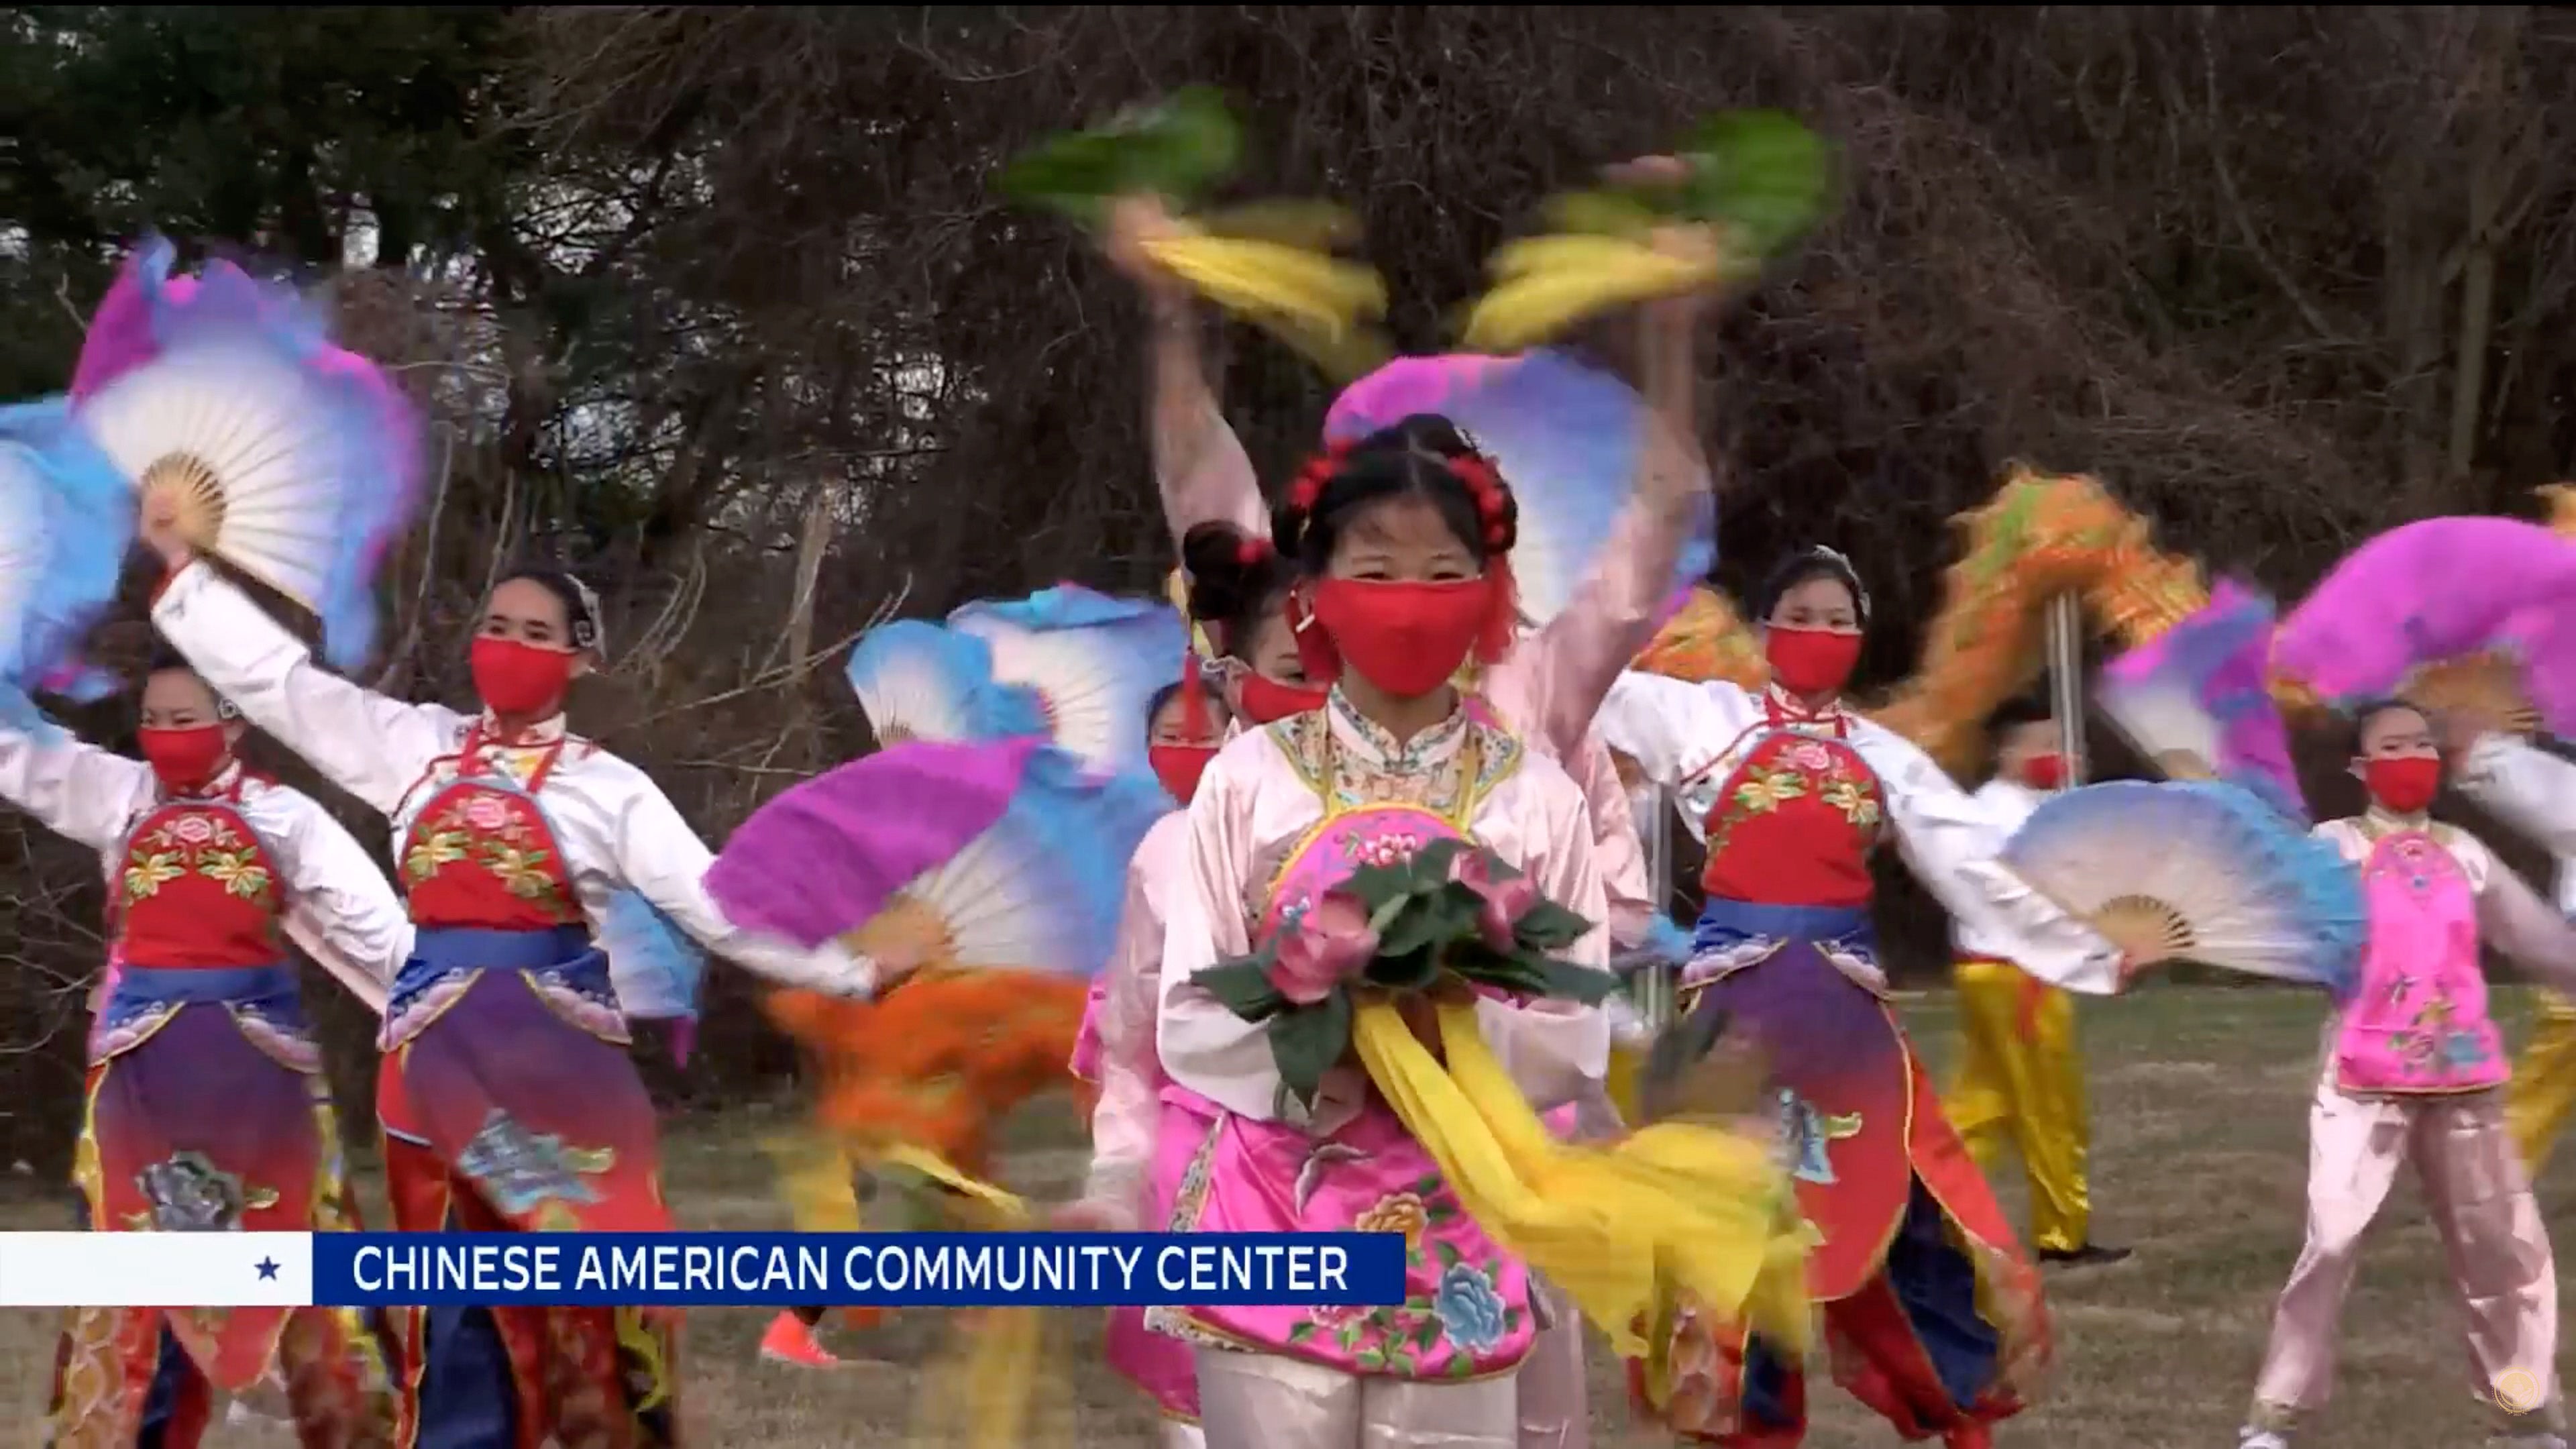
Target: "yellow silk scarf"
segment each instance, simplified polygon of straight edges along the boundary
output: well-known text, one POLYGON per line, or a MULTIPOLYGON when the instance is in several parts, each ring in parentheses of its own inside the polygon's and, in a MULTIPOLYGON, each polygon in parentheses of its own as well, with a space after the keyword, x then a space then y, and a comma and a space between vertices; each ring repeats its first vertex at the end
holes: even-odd
POLYGON ((1648 1125, 1607 1146, 1561 1143, 1546 1129, 1481 1035, 1473 1004, 1445 1004, 1438 1011, 1446 1067, 1431 1055, 1390 1002, 1373 1000, 1356 1011, 1352 1034, 1363 1064, 1404 1125, 1429 1152, 1470 1217, 1497 1243, 1565 1292, 1623 1356, 1646 1357, 1649 1337, 1676 1293, 1687 1293, 1715 1317, 1742 1320, 1787 1351, 1803 1352, 1810 1342, 1812 1317, 1804 1289, 1805 1239, 1791 1184, 1762 1139, 1712 1123, 1680 1120, 1648 1125))

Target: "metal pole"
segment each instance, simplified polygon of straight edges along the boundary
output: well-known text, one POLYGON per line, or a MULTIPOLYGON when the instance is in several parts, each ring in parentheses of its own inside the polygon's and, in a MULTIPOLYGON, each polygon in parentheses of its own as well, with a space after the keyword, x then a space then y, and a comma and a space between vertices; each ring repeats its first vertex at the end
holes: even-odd
MULTIPOLYGON (((1653 809, 1644 842, 1648 876, 1658 912, 1669 914, 1673 885, 1670 874, 1673 807, 1667 792, 1660 785, 1652 787, 1653 809)), ((1645 966, 1639 996, 1640 1012, 1650 1029, 1659 1033, 1671 1024, 1675 1011, 1675 983, 1679 965, 1659 962, 1645 966)))
POLYGON ((2081 786, 2086 780, 2085 735, 2085 685, 2083 659, 2084 631, 2079 598, 2071 593, 2051 598, 2045 620, 2051 707, 2059 732, 2061 752, 2065 762, 2065 788, 2081 786))

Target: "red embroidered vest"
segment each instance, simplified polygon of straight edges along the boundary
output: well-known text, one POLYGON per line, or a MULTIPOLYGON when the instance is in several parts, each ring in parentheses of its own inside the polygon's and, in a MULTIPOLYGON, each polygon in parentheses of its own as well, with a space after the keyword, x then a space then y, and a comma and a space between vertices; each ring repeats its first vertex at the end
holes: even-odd
POLYGON ((1702 886, 1710 897, 1784 906, 1864 906, 1872 900, 1874 886, 1867 861, 1885 826, 1883 791, 1876 774, 1843 736, 1839 719, 1831 736, 1788 729, 1774 704, 1769 733, 1737 765, 1706 819, 1707 854, 1702 886))
POLYGON ((288 959, 278 924, 285 896, 269 850, 236 809, 239 781, 222 798, 168 801, 151 809, 129 832, 111 888, 119 962, 147 969, 216 969, 271 965, 288 959))
POLYGON ((561 740, 547 750, 523 790, 472 771, 501 768, 480 758, 486 745, 479 731, 469 735, 458 756, 460 775, 433 794, 406 832, 401 861, 409 914, 420 927, 501 930, 545 930, 586 921, 556 839, 535 801, 563 748, 561 740))

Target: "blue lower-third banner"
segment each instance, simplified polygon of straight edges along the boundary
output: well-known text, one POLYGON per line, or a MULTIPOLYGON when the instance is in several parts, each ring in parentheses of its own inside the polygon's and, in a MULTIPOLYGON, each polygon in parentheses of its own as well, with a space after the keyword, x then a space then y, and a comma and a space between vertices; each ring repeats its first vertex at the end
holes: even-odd
POLYGON ((1196 1305, 1373 1306, 1403 1302, 1406 1249, 1402 1234, 813 1233, 330 1233, 322 1234, 0 1233, 0 1306, 232 1306, 271 1303, 337 1306, 490 1305, 783 1306, 812 1303, 897 1307, 1196 1305))

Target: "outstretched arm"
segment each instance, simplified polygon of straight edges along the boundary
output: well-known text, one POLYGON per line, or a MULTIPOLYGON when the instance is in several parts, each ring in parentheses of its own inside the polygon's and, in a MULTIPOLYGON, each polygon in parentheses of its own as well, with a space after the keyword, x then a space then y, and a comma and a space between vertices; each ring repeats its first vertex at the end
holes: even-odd
POLYGON ((58 730, 46 740, 12 729, 0 728, 0 796, 19 806, 52 831, 80 845, 103 852, 117 846, 141 805, 153 798, 153 779, 146 764, 99 749, 58 730))
POLYGON ((882 987, 875 965, 829 939, 810 949, 740 928, 726 917, 702 885, 713 855, 657 785, 637 772, 634 786, 618 816, 611 843, 616 865, 626 884, 707 949, 776 984, 848 996, 865 996, 882 987))
POLYGON ((2453 777, 2458 787, 2481 807, 2563 860, 2576 855, 2576 765, 2506 733, 2485 733, 2462 754, 2453 777))
POLYGON ((1200 331, 1188 289, 1143 252, 1141 242, 1174 226, 1158 199, 1134 196, 1117 202, 1108 249, 1111 261, 1143 290, 1151 320, 1148 369, 1149 430, 1158 489, 1176 551, 1191 526, 1214 521, 1229 522, 1255 538, 1268 536, 1268 523, 1252 461, 1223 416, 1213 381, 1203 363, 1200 331))

